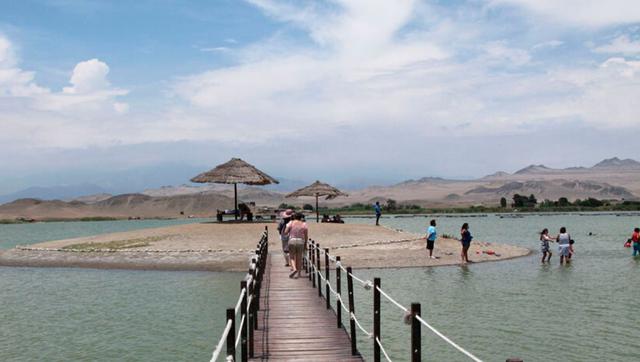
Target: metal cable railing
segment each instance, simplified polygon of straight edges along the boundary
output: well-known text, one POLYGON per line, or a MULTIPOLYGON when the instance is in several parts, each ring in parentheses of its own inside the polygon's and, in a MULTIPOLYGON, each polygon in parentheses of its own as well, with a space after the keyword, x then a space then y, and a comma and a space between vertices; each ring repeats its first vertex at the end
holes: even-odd
POLYGON ((237 348, 240 344, 241 361, 246 362, 250 358, 254 357, 254 331, 257 327, 257 316, 259 308, 261 286, 265 269, 268 252, 268 230, 266 226, 261 238, 256 247, 255 254, 252 258, 249 270, 245 277, 241 282, 241 288, 239 296, 234 308, 228 308, 226 311, 226 321, 225 328, 212 354, 211 362, 217 362, 222 352, 223 346, 226 346, 226 354, 225 361, 235 361, 237 348), (236 328, 236 318, 240 313, 240 320, 236 328))
POLYGON ((357 355, 356 328, 373 340, 374 354, 374 362, 379 362, 382 354, 389 362, 391 360, 381 341, 380 330, 380 317, 381 313, 380 302, 380 296, 384 297, 396 307, 405 313, 405 322, 411 325, 412 337, 411 361, 421 361, 421 338, 420 325, 423 325, 448 344, 471 359, 476 362, 483 361, 454 342, 423 319, 420 315, 420 303, 413 303, 410 309, 404 306, 393 298, 380 287, 380 279, 375 277, 373 282, 359 278, 352 271, 350 267, 345 268, 342 264, 339 256, 331 256, 328 248, 321 249, 320 244, 310 239, 307 243, 308 252, 304 258, 305 266, 315 289, 317 280, 318 294, 322 297, 322 283, 326 289, 324 297, 327 301, 327 308, 330 308, 330 295, 334 296, 337 304, 335 311, 337 316, 338 327, 342 328, 341 314, 342 309, 349 315, 350 325, 350 335, 352 347, 352 354, 357 355), (365 290, 373 290, 374 305, 373 332, 367 331, 356 317, 353 288, 353 279, 361 284, 365 290), (348 284, 349 308, 345 307, 341 294, 341 272, 346 272, 348 284), (329 276, 329 263, 335 263, 336 275, 336 288, 332 288, 329 276), (320 258, 321 254, 325 256, 325 276, 321 273, 320 258))

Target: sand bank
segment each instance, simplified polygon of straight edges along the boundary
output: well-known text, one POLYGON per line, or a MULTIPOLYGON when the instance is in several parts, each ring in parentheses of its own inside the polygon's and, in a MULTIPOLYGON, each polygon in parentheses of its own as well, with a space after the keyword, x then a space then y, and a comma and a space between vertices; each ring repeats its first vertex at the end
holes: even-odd
MULTIPOLYGON (((262 232, 268 227, 270 238, 270 251, 280 253, 281 244, 277 236, 276 223, 232 224, 201 223, 99 235, 95 236, 46 242, 22 248, 18 247, 0 252, 0 265, 16 266, 69 267, 169 270, 244 271, 262 232), (134 246, 123 249, 108 249, 115 243, 128 243, 134 246)), ((332 255, 340 255, 344 264, 357 268, 415 267, 459 264, 460 243, 456 240, 440 238, 436 241, 435 253, 440 259, 427 259, 423 236, 371 225, 347 224, 323 224, 309 223, 310 237, 320 243, 322 248, 329 248, 332 255)), ((474 241, 470 249, 470 258, 475 262, 495 261, 524 256, 530 253, 529 249, 508 245, 474 241)))

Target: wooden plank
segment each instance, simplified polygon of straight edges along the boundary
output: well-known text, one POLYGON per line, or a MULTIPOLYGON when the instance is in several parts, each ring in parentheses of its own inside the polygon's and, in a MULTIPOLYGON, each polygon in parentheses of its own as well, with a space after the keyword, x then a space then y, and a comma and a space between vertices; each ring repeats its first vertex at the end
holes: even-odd
POLYGON ((326 300, 318 296, 317 289, 312 288, 310 281, 306 278, 292 279, 288 277, 290 270, 277 263, 273 264, 270 255, 267 261, 261 299, 261 309, 258 314, 258 328, 255 332, 255 358, 251 360, 296 361, 345 361, 350 362, 363 361, 362 357, 351 355, 351 344, 346 330, 336 327, 336 317, 332 310, 326 310, 326 300))

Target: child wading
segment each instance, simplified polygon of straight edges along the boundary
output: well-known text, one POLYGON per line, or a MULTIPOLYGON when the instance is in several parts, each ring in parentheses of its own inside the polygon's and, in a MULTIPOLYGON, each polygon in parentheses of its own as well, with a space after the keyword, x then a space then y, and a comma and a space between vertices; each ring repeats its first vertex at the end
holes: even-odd
POLYGON ((634 257, 638 255, 639 252, 640 254, 640 228, 635 228, 633 233, 631 239, 633 246, 633 255, 634 257))
POLYGON ((548 263, 549 262, 552 255, 552 253, 550 250, 550 246, 549 242, 554 242, 555 240, 548 235, 548 229, 547 228, 543 229, 540 235, 541 249, 542 257, 541 262, 544 263, 546 257, 548 263))
POLYGON ((557 237, 558 246, 559 250, 560 258, 560 264, 563 264, 566 260, 566 264, 570 262, 570 258, 571 250, 570 248, 571 244, 570 245, 571 238, 567 231, 565 227, 561 227, 560 233, 557 237))

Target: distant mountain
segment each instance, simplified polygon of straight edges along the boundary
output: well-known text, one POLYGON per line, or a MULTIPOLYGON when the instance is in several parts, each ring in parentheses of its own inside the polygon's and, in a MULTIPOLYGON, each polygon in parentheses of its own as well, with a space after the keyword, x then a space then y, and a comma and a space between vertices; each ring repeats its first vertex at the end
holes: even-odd
POLYGON ((558 180, 540 181, 516 181, 504 183, 503 185, 496 187, 479 186, 465 192, 465 195, 483 195, 490 198, 496 198, 504 196, 511 197, 515 194, 526 195, 534 194, 539 199, 557 199, 560 197, 565 197, 572 199, 594 197, 601 199, 631 199, 635 197, 629 190, 623 187, 614 186, 607 183, 590 181, 567 180, 557 179, 558 180))
POLYGON ((423 177, 419 179, 415 180, 412 179, 405 181, 399 183, 392 186, 399 186, 412 184, 423 183, 439 183, 451 181, 440 177, 434 177, 428 176, 430 177, 423 177))
POLYGON ((112 197, 113 195, 106 193, 97 193, 99 194, 94 194, 78 197, 71 200, 69 201, 74 201, 89 204, 95 203, 112 197))
POLYGON ((541 173, 552 171, 554 170, 552 169, 547 167, 541 164, 539 165, 530 165, 526 167, 515 172, 514 175, 532 174, 541 173))
POLYGON ((592 168, 597 169, 608 168, 606 169, 615 168, 627 168, 640 169, 640 162, 632 159, 619 159, 617 156, 612 158, 606 159, 596 164, 592 168))
POLYGON ((498 171, 494 173, 483 177, 481 178, 483 179, 487 179, 502 178, 510 176, 510 174, 506 172, 502 171, 498 171))
POLYGON ((31 198, 45 200, 55 200, 53 199, 67 200, 91 194, 106 193, 105 189, 97 185, 88 183, 83 184, 67 185, 47 187, 30 187, 14 193, 0 196, 0 204, 19 199, 31 198))

